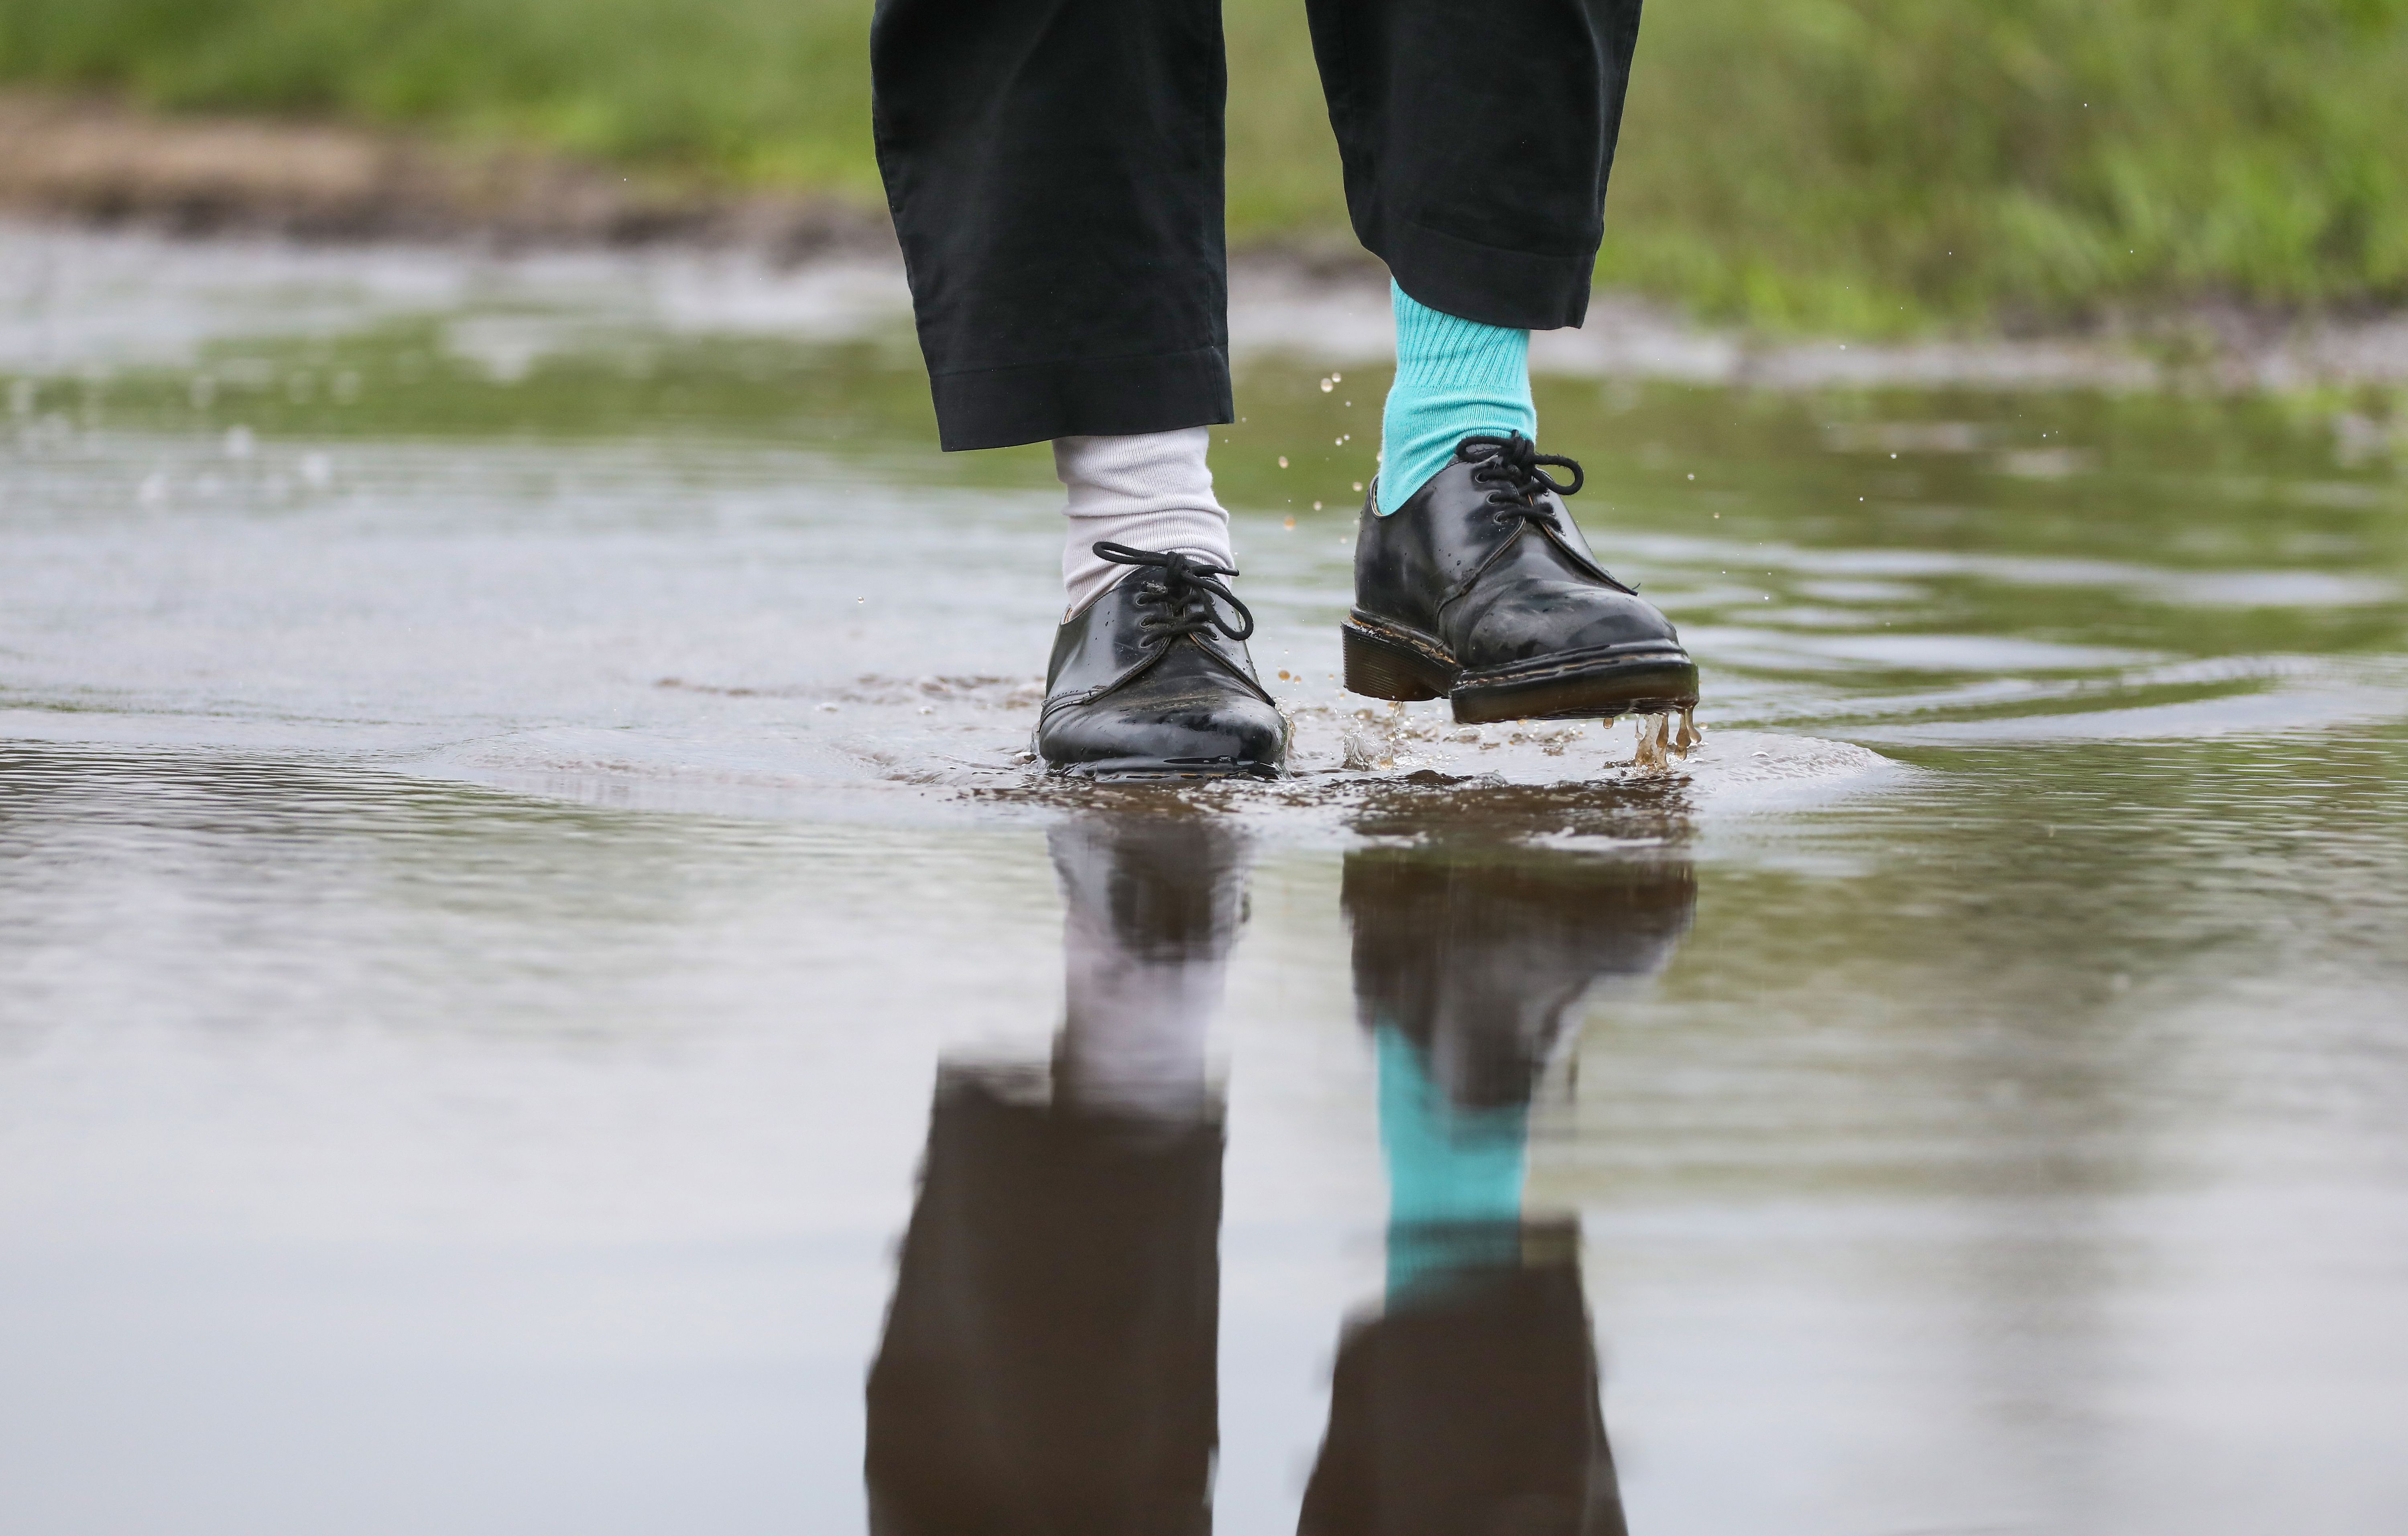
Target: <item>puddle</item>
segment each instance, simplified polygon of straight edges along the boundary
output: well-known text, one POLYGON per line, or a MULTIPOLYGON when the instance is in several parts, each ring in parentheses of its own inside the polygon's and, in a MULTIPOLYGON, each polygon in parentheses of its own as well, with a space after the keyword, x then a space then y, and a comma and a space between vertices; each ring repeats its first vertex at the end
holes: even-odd
POLYGON ((2408 480, 2349 405, 2137 395, 1709 388, 1544 377, 1540 414, 1593 487, 1573 504, 1607 563, 1672 614, 1702 663, 1701 739, 1678 756, 1629 723, 1471 726, 1337 687, 1354 517, 1385 376, 1356 361, 1364 319, 1276 294, 1242 315, 1241 422, 1215 434, 1261 668, 1297 725, 1291 778, 1169 788, 1052 782, 1025 760, 1056 604, 1057 495, 1043 451, 938 456, 915 358, 863 273, 751 287, 701 262, 298 251, 79 237, 74 264, 0 235, 0 270, 48 273, 0 313, 0 1413, 13 1530, 867 1530, 871 1495, 962 1529, 1126 1494, 1142 1439, 1164 1528, 1193 1518, 1208 1477, 1217 1529, 1293 1530, 1300 1513, 1463 1499, 1462 1530, 1544 1508, 1641 1530, 2375 1531, 2408 1514, 2390 1424, 2408 1407, 2408 1055, 2400 1049, 2408 860, 2408 480))

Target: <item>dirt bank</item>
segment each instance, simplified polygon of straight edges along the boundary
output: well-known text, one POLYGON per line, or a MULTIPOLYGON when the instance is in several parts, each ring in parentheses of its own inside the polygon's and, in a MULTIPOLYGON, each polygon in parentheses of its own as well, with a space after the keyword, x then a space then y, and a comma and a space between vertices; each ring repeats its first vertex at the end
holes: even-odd
POLYGON ((820 198, 726 194, 666 185, 561 156, 520 151, 448 145, 418 136, 338 123, 247 118, 156 116, 100 99, 0 91, 0 211, 98 223, 134 224, 187 235, 270 234, 318 240, 485 238, 503 245, 633 244, 669 240, 756 247, 791 261, 831 251, 892 251, 893 236, 883 216, 820 198))

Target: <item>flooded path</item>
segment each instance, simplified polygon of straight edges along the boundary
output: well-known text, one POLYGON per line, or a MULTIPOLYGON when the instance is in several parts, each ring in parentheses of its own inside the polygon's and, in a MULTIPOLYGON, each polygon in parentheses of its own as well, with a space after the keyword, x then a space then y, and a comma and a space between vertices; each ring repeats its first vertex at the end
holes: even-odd
POLYGON ((1042 451, 937 456, 916 359, 874 272, 772 276, 698 261, 185 248, 13 231, 0 240, 0 1469, 13 1533, 865 1531, 870 1503, 963 1529, 965 1497, 1165 1529, 1210 1477, 1216 1530, 1252 1536, 1398 1507, 1634 1532, 2376 1533, 2408 1518, 2408 471, 2361 400, 1709 390, 1558 376, 1538 388, 1546 440, 1588 468, 1577 512, 1606 562, 1672 615, 1705 669, 1702 748, 1661 773, 1635 767, 1632 726, 1467 727, 1336 688, 1353 517, 1386 380, 1333 335, 1241 313, 1240 422, 1214 448, 1267 674, 1298 725, 1294 779, 1168 793, 1052 786, 1023 761, 1054 614, 1058 494, 1042 451))

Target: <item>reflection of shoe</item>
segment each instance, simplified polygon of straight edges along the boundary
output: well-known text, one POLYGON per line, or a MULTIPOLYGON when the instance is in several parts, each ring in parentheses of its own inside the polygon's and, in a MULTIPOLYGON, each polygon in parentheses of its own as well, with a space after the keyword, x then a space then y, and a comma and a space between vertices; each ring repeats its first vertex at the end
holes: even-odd
POLYGON ((1237 572, 1177 552, 1152 553, 1099 542, 1096 553, 1134 570, 1067 621, 1056 635, 1037 739, 1037 752, 1054 770, 1105 777, 1274 777, 1283 769, 1288 740, 1288 724, 1257 679, 1243 642, 1254 630, 1253 616, 1220 579, 1237 572))
POLYGON ((1527 1104, 1575 1004, 1599 978, 1650 976, 1669 964, 1692 918, 1696 880, 1686 862, 1630 862, 1515 845, 1484 849, 1439 847, 1362 850, 1346 855, 1341 899, 1353 931, 1353 963, 1358 1015, 1367 1027, 1393 1027, 1424 1056, 1428 1076, 1458 1110, 1527 1104))
POLYGON ((1375 486, 1362 514, 1357 544, 1355 603, 1343 630, 1346 687, 1355 693, 1390 700, 1451 696, 1455 720, 1469 723, 1530 718, 1602 718, 1690 708, 1698 699, 1697 668, 1663 614, 1599 567, 1560 498, 1582 485, 1582 472, 1570 459, 1537 453, 1530 440, 1516 434, 1505 438, 1470 437, 1456 447, 1456 459, 1389 516, 1377 516, 1375 486), (1545 474, 1548 464, 1573 471, 1569 486, 1545 474))

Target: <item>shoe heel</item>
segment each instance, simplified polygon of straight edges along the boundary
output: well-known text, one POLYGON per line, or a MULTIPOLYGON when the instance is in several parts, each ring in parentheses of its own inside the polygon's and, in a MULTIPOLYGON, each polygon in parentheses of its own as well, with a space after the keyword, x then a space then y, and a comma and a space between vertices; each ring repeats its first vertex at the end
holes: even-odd
POLYGON ((1406 701, 1429 699, 1440 696, 1440 690, 1431 685, 1410 657, 1349 624, 1341 626, 1345 689, 1353 694, 1382 699, 1406 701))

